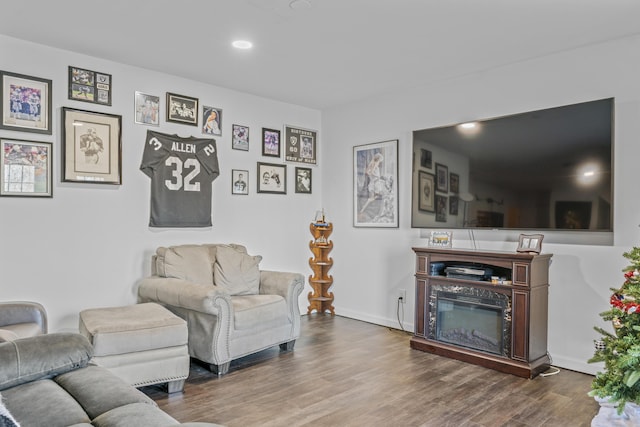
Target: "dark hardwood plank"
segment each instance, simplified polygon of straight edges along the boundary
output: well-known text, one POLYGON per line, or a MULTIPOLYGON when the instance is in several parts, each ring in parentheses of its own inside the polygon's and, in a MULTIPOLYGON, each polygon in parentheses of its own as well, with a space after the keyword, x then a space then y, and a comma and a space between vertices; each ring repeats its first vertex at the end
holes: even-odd
POLYGON ((145 387, 140 389, 154 399, 162 409, 180 421, 210 421, 231 427, 260 426, 392 426, 483 427, 588 426, 600 407, 587 395, 593 376, 562 370, 556 375, 531 380, 409 348, 410 335, 401 331, 338 316, 313 314, 302 317, 302 333, 293 352, 280 352, 278 347, 232 362, 229 374, 219 378, 194 360, 183 393, 168 395, 159 387, 145 387))

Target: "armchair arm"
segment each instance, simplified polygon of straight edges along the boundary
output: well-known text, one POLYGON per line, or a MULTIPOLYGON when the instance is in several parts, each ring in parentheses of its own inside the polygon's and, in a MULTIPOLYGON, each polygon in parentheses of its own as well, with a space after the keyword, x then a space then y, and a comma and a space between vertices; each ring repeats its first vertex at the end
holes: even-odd
POLYGON ((48 332, 48 326, 46 310, 41 304, 35 302, 21 301, 14 302, 0 302, 0 327, 24 323, 36 323, 40 328, 42 333, 45 334, 48 332))
POLYGON ((260 270, 260 294, 275 294, 280 295, 287 300, 294 298, 297 300, 304 286, 304 278, 303 274, 286 272, 260 270))
POLYGON ((139 285, 138 292, 140 302, 153 302, 214 315, 218 315, 220 310, 220 306, 224 301, 229 308, 231 305, 230 295, 224 290, 217 286, 198 284, 175 278, 168 278, 156 276, 151 276, 142 280, 139 285))

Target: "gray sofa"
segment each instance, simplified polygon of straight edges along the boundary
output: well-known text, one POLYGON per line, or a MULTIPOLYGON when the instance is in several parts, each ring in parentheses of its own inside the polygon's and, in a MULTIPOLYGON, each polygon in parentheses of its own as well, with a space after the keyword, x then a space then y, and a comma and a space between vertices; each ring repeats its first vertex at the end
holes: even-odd
POLYGON ((104 368, 88 364, 93 352, 92 346, 83 335, 72 333, 54 333, 0 343, 0 425, 14 425, 19 424, 23 427, 42 426, 50 427, 85 426, 108 427, 156 427, 176 425, 191 426, 215 426, 207 423, 190 423, 182 424, 158 408, 154 401, 104 368))
POLYGON ((140 282, 138 290, 139 301, 159 303, 187 321, 189 356, 207 363, 212 371, 221 375, 227 373, 232 360, 278 345, 284 350, 291 350, 300 333, 300 316, 298 299, 304 286, 304 275, 297 273, 259 270, 260 256, 250 256, 244 246, 235 244, 206 244, 202 245, 184 245, 158 248, 152 260, 152 275, 140 282))

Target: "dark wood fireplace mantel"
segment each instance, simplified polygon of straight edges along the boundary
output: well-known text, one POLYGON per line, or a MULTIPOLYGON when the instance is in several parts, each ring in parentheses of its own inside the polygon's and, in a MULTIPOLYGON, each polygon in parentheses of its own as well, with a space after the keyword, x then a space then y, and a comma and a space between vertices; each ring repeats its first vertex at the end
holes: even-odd
POLYGON ((526 378, 532 378, 549 368, 551 362, 547 350, 547 322, 550 254, 509 253, 505 252, 413 247, 416 257, 415 333, 409 342, 412 348, 460 360, 526 378), (493 292, 508 295, 510 299, 510 348, 503 354, 497 355, 441 341, 435 337, 429 324, 434 318, 436 309, 432 296, 432 289, 459 289, 459 287, 490 290, 493 292), (488 266, 505 280, 498 283, 472 278, 447 276, 441 268, 436 272, 436 266, 467 266, 475 269, 488 266))

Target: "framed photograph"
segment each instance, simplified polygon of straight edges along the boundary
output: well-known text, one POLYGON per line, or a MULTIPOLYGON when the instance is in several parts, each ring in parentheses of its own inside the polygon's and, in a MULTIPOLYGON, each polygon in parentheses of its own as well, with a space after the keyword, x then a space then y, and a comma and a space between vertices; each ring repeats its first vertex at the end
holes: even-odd
POLYGON ((438 191, 448 193, 448 167, 442 164, 436 163, 436 190, 438 191))
POLYGON ((1 84, 0 89, 0 114, 2 118, 0 129, 47 134, 52 134, 52 81, 45 79, 4 71, 0 71, 1 84))
POLYGON ((424 168, 431 169, 432 167, 432 152, 428 150, 424 149, 421 149, 420 165, 424 168))
POLYGON ((316 164, 316 154, 317 132, 318 131, 289 126, 285 126, 284 129, 285 161, 312 164, 316 164))
POLYGON ((555 206, 555 218, 556 228, 563 229, 589 229, 592 215, 592 201, 556 201, 555 206))
POLYGON ((390 140, 377 143, 357 146, 353 147, 353 176, 354 188, 353 193, 354 227, 399 227, 398 188, 398 140, 390 140))
POLYGON ((81 68, 69 66, 69 79, 68 98, 73 100, 111 106, 112 104, 112 75, 81 68))
POLYGON ((47 142, 41 142, 12 139, 0 139, 0 196, 45 197, 52 197, 52 144, 47 142))
POLYGON ((281 135, 279 130, 270 129, 262 128, 262 156, 280 157, 280 137, 281 135))
POLYGON ((449 176, 449 189, 451 193, 459 194, 459 175, 455 173, 450 173, 449 176))
POLYGON ((312 170, 309 168, 299 167, 295 167, 295 172, 296 182, 295 193, 305 193, 312 194, 312 170))
POLYGON ((232 149, 247 151, 249 150, 249 127, 235 124, 232 124, 232 149))
POLYGON ((222 135, 222 109, 208 106, 203 106, 202 127, 202 133, 208 135, 214 135, 218 136, 222 135))
POLYGON ((450 196, 449 199, 449 214, 452 215, 458 215, 459 198, 456 196, 450 196))
POLYGON ((80 110, 63 107, 63 161, 62 180, 66 182, 99 183, 121 185, 121 158, 121 116, 80 110))
POLYGON ((518 243, 517 252, 524 253, 533 253, 540 254, 541 250, 542 241, 545 235, 539 234, 520 234, 518 243))
POLYGON ((257 162, 257 193, 263 193, 286 194, 286 165, 257 162))
POLYGON ((232 194, 237 195, 248 195, 249 193, 248 181, 249 177, 249 172, 246 170, 240 170, 232 169, 232 194))
POLYGON ((159 126, 159 112, 160 100, 159 96, 151 95, 140 92, 135 92, 135 123, 146 125, 159 126))
POLYGON ((419 171, 419 186, 418 209, 422 211, 429 212, 435 212, 435 175, 425 172, 419 171))
POLYGON ((436 213, 435 222, 447 222, 447 198, 449 197, 437 194, 435 196, 436 213))
POLYGON ((166 109, 167 117, 167 122, 177 123, 197 126, 198 122, 199 100, 196 98, 185 96, 167 92, 166 96, 167 110, 166 109))
POLYGON ((429 247, 452 248, 452 232, 446 231, 432 231, 429 242, 429 247))

